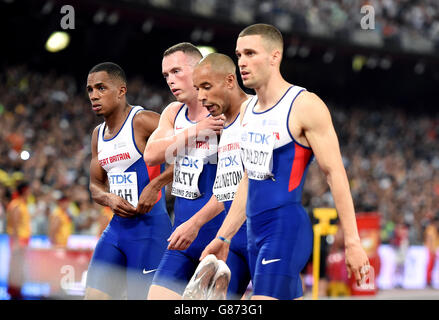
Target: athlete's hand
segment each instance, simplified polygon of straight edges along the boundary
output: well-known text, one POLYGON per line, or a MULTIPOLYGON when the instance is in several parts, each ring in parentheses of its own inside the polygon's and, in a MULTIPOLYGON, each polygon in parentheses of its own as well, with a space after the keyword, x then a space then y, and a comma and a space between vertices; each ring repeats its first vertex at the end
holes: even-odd
POLYGON ((144 214, 150 211, 155 204, 158 200, 160 189, 158 189, 151 185, 151 183, 150 182, 143 190, 139 198, 136 210, 138 214, 144 214))
POLYGON ((217 134, 221 133, 222 130, 224 126, 225 119, 226 119, 224 115, 222 114, 218 116, 210 116, 198 122, 196 125, 197 134, 202 134, 206 132, 205 130, 209 130, 213 131, 217 134))
POLYGON ((229 251, 229 249, 230 245, 227 243, 219 239, 215 238, 209 244, 204 250, 201 255, 200 257, 200 261, 210 254, 214 254, 217 258, 226 262, 229 251))
POLYGON ((136 208, 133 206, 127 201, 121 197, 111 193, 110 194, 109 196, 110 200, 108 205, 116 215, 126 218, 135 216, 137 213, 136 208))
POLYGON ((345 260, 349 279, 353 274, 355 278, 357 285, 360 286, 366 278, 369 272, 370 266, 369 261, 367 255, 360 242, 346 247, 345 252, 345 260))
POLYGON ((190 219, 176 228, 168 239, 169 244, 168 245, 168 249, 173 250, 185 250, 190 246, 197 236, 200 228, 190 219))

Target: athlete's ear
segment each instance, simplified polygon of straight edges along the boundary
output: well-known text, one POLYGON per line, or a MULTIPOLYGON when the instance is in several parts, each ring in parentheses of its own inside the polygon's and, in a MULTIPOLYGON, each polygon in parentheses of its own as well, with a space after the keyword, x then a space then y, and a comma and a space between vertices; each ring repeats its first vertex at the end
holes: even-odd
POLYGON ((119 95, 118 93, 119 98, 121 98, 126 95, 127 91, 127 87, 123 85, 119 87, 119 95))
POLYGON ((271 54, 270 64, 273 65, 280 65, 282 58, 282 51, 278 49, 274 49, 271 54))
POLYGON ((233 74, 228 74, 225 78, 226 87, 229 89, 232 89, 234 87, 235 83, 236 76, 233 74))

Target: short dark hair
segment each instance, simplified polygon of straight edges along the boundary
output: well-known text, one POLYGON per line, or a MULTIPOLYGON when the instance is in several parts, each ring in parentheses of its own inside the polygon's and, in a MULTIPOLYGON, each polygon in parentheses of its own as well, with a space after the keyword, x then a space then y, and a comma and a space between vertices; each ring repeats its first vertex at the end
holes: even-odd
POLYGON ((124 71, 118 64, 111 62, 105 62, 95 65, 89 72, 89 74, 103 71, 107 72, 108 75, 113 78, 116 78, 122 81, 122 82, 126 84, 127 82, 126 76, 124 71))
POLYGON ((180 51, 184 53, 200 59, 203 57, 199 49, 194 45, 188 42, 183 42, 175 45, 171 47, 164 51, 163 56, 164 57, 165 57, 174 53, 180 51))
POLYGON ((247 27, 241 31, 238 37, 241 37, 253 35, 259 35, 263 38, 273 43, 277 43, 281 47, 279 48, 283 49, 283 38, 281 33, 277 28, 272 25, 259 23, 260 24, 254 24, 247 27))

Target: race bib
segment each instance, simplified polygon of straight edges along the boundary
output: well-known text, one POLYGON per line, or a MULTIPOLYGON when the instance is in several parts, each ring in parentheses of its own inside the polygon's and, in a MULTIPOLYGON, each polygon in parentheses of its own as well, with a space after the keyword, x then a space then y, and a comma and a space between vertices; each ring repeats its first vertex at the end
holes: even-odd
POLYGON ((213 192, 219 202, 230 201, 234 199, 238 185, 243 175, 243 169, 239 149, 232 152, 222 152, 218 154, 218 159, 217 172, 213 188, 213 192))
POLYGON ((138 199, 137 172, 123 172, 121 173, 108 173, 108 179, 110 187, 110 192, 119 196, 123 198, 135 207, 137 207, 138 199))
POLYGON ((198 186, 198 181, 202 171, 203 171, 203 158, 201 157, 187 156, 189 155, 180 156, 178 155, 175 160, 174 173, 174 178, 172 188, 172 195, 188 199, 195 199, 201 196, 198 186))
POLYGON ((265 180, 273 177, 272 170, 272 164, 273 150, 275 142, 274 134, 269 133, 248 131, 244 130, 241 136, 241 156, 249 178, 255 180, 265 180))

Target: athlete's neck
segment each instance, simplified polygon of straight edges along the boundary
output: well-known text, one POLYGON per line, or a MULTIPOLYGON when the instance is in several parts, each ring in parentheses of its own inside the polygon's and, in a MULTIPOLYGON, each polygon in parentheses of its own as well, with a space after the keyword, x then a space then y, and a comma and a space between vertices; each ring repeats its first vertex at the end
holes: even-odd
POLYGON ((248 98, 246 93, 242 90, 240 89, 237 93, 232 95, 231 97, 230 106, 226 112, 224 114, 225 118, 226 116, 226 120, 223 126, 227 126, 235 120, 240 111, 240 108, 243 102, 248 98))
POLYGON ((113 133, 114 131, 118 131, 119 129, 125 121, 132 107, 128 104, 126 103, 123 107, 119 107, 114 110, 111 114, 104 118, 107 128, 109 134, 113 133))
POLYGON ((286 81, 280 75, 270 79, 262 85, 255 89, 258 99, 257 107, 255 109, 258 111, 263 111, 268 109, 274 106, 281 98, 285 93, 291 84, 286 81))
POLYGON ((205 118, 209 113, 207 110, 197 98, 194 99, 190 101, 184 102, 186 104, 188 108, 188 112, 187 114, 189 119, 193 122, 197 122, 205 118))

